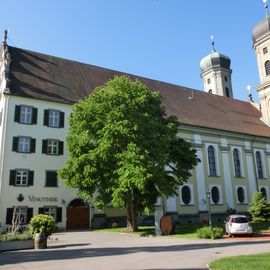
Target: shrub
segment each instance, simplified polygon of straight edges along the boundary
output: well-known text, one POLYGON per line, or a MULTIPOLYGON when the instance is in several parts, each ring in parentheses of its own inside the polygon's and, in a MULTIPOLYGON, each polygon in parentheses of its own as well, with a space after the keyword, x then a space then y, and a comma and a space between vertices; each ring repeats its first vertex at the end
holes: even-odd
POLYGON ((270 205, 266 200, 264 196, 261 192, 256 192, 254 195, 253 202, 252 206, 248 209, 248 211, 252 216, 252 221, 255 222, 266 222, 270 220, 270 205))
POLYGON ((46 237, 50 236, 54 231, 55 229, 55 224, 54 219, 52 216, 41 214, 34 216, 31 220, 29 224, 30 232, 33 236, 37 233, 45 233, 46 237))
POLYGON ((202 227, 204 228, 197 229, 197 237, 199 238, 214 239, 222 238, 223 236, 223 229, 219 227, 215 227, 211 229, 210 227, 202 227))
POLYGON ((9 233, 0 235, 0 242, 10 241, 23 240, 28 240, 32 239, 32 235, 28 232, 30 231, 26 231, 22 233, 13 234, 15 233, 9 233))

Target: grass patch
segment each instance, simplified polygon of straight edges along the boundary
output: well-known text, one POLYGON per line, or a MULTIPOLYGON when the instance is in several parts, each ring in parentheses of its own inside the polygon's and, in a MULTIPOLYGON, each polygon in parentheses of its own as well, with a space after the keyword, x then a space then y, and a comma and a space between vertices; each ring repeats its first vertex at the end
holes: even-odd
POLYGON ((263 253, 265 254, 252 255, 240 256, 232 257, 228 257, 215 261, 211 262, 209 265, 212 270, 240 270, 244 269, 245 270, 266 270, 270 269, 270 253, 263 253))
MULTIPOLYGON (((168 236, 170 237, 183 238, 187 238, 194 239, 198 238, 197 234, 197 230, 198 230, 209 225, 208 224, 203 222, 201 223, 194 223, 180 224, 176 224, 174 234, 168 236)), ((96 231, 101 232, 109 232, 122 233, 126 233, 143 236, 155 236, 155 227, 153 226, 139 226, 139 230, 135 232, 129 232, 126 227, 112 228, 100 229, 96 229, 96 231)), ((255 233, 257 233, 270 232, 269 228, 270 224, 268 223, 253 223, 251 224, 255 233)), ((222 221, 218 223, 214 223, 212 227, 218 227, 223 229, 223 232, 225 232, 225 225, 222 221)))
POLYGON ((6 234, 0 234, 0 242, 12 241, 23 240, 28 240, 33 239, 33 236, 27 231, 25 231, 25 232, 17 234, 8 233, 6 234))
POLYGON ((126 233, 143 236, 155 236, 155 227, 153 226, 139 226, 138 229, 138 231, 132 232, 128 231, 127 228, 128 227, 111 228, 100 229, 96 229, 95 231, 100 232, 109 232, 122 233, 126 233))
MULTIPOLYGON (((178 224, 176 225, 174 234, 168 236, 170 237, 189 238, 194 238, 192 239, 198 238, 197 235, 197 230, 203 227, 207 226, 207 224, 203 223, 190 223, 186 224, 178 224)), ((129 232, 126 227, 115 228, 97 229, 94 231, 103 232, 126 233, 143 236, 155 236, 155 227, 153 226, 138 226, 138 231, 134 232, 129 232)), ((224 224, 219 223, 213 225, 217 226, 223 226, 224 228, 224 224)))

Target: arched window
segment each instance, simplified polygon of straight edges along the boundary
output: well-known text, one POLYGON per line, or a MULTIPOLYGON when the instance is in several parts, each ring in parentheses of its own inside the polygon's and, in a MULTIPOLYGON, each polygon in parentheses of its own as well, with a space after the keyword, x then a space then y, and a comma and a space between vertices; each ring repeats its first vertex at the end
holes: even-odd
POLYGON ((211 145, 209 145, 207 151, 208 149, 208 157, 209 171, 209 175, 211 176, 215 176, 217 175, 216 168, 216 167, 215 150, 213 146, 211 145))
POLYGON ((212 89, 209 89, 208 93, 211 94, 212 94, 212 89))
POLYGON ((265 187, 261 187, 260 190, 260 191, 263 195, 266 200, 267 200, 267 192, 265 187))
POLYGON ((264 174, 263 173, 262 161, 261 157, 261 153, 258 151, 256 151, 256 162, 257 168, 258 178, 263 178, 264 174))
POLYGON ((243 187, 238 187, 237 190, 237 196, 239 203, 244 203, 245 201, 245 192, 243 187))
POLYGON ((230 97, 229 90, 229 88, 227 87, 225 88, 226 96, 229 97, 230 97))
POLYGON ((265 63, 265 71, 267 77, 270 73, 270 62, 268 59, 265 63))
POLYGON ((185 205, 187 205, 191 203, 191 191, 189 186, 183 186, 181 190, 181 194, 182 200, 185 205))
POLYGON ((240 160, 239 151, 236 147, 233 151, 233 159, 234 165, 235 177, 241 177, 241 169, 240 160))
POLYGON ((220 199, 220 196, 218 187, 214 186, 213 188, 212 186, 211 193, 212 202, 215 204, 219 203, 220 199))

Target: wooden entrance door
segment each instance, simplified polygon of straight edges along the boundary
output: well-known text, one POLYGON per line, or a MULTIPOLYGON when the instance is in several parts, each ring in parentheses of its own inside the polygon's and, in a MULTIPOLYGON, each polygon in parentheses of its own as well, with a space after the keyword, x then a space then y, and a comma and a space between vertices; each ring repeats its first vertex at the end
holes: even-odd
POLYGON ((87 229, 89 228, 90 208, 89 206, 80 199, 74 199, 69 205, 67 209, 67 219, 66 226, 67 230, 87 229))

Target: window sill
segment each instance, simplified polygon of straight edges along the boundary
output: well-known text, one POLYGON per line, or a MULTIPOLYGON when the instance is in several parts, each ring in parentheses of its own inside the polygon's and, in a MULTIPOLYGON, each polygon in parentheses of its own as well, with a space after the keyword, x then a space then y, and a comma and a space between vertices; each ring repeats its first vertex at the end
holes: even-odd
POLYGON ((248 205, 248 203, 246 202, 242 203, 238 202, 235 204, 240 205, 248 205))

